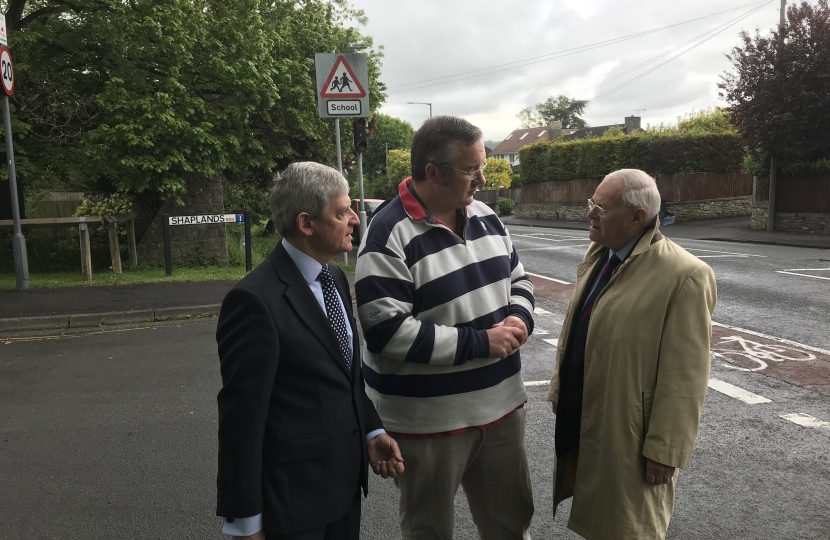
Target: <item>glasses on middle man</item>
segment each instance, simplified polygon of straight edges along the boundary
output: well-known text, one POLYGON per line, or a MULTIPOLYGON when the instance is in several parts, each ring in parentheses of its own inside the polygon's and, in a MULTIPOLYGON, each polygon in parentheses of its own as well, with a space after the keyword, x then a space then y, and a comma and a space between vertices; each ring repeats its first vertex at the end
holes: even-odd
POLYGON ((455 168, 448 165, 444 165, 445 167, 462 173, 469 176, 470 180, 474 180, 479 174, 483 174, 483 172, 486 167, 486 163, 483 163, 478 169, 470 170, 464 170, 455 168))

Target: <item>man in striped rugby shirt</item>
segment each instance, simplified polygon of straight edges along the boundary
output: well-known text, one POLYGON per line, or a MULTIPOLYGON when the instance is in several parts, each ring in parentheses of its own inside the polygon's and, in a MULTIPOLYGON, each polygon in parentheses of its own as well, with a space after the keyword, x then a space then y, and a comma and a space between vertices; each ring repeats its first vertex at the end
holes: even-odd
POLYGON ((451 539, 453 534, 454 496, 462 485, 481 539, 526 539, 534 507, 525 444, 525 390, 523 385, 519 349, 533 330, 533 285, 525 274, 506 229, 493 211, 473 197, 485 182, 483 169, 486 162, 481 130, 461 118, 432 117, 417 131, 412 144, 412 177, 400 182, 398 197, 373 218, 357 259, 356 291, 359 315, 365 337, 364 370, 367 394, 372 399, 388 433, 397 440, 406 463, 406 471, 395 479, 400 491, 400 521, 403 539, 451 539))

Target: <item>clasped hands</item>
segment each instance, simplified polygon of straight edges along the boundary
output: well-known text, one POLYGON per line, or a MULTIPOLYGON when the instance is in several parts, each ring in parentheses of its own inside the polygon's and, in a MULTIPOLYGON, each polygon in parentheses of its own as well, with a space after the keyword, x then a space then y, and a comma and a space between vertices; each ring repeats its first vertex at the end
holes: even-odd
POLYGON ((515 316, 509 316, 501 322, 496 324, 490 329, 486 331, 488 336, 489 344, 489 358, 497 358, 504 359, 515 351, 528 340, 528 330, 523 320, 515 316))

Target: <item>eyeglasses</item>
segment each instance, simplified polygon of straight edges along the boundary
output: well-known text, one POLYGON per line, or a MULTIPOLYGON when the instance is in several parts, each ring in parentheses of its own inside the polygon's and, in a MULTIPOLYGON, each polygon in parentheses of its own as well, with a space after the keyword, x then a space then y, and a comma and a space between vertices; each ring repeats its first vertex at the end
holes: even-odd
POLYGON ((595 203, 593 199, 589 197, 588 202, 588 213, 595 209, 597 210, 597 213, 601 219, 606 215, 607 211, 603 208, 595 203))
POLYGON ((470 180, 474 180, 479 174, 483 174, 483 172, 486 167, 486 162, 480 166, 480 168, 469 171, 459 169, 452 167, 448 165, 444 165, 445 167, 462 173, 468 176, 470 180))

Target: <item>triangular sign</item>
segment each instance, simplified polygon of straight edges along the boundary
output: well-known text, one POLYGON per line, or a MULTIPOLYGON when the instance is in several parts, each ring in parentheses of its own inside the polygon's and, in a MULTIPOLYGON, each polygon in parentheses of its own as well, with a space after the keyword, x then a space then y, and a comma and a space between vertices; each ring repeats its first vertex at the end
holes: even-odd
POLYGON ((336 60, 333 67, 324 84, 320 96, 323 98, 366 98, 366 92, 353 72, 345 58, 341 55, 336 60))

